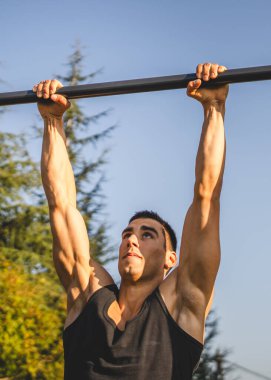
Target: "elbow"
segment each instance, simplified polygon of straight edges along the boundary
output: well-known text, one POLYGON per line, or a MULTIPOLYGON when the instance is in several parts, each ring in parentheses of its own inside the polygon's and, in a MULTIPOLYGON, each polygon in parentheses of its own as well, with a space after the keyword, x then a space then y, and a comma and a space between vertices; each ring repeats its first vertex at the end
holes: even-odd
POLYGON ((203 201, 207 201, 216 203, 220 201, 221 187, 222 186, 215 185, 217 186, 213 186, 210 184, 207 185, 202 183, 196 183, 194 189, 194 199, 196 200, 203 201))

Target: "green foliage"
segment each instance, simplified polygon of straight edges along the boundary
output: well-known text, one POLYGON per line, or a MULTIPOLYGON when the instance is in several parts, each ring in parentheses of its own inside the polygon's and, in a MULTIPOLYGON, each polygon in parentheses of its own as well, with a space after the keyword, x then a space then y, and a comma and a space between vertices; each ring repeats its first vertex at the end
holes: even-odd
POLYGON ((62 349, 61 336, 65 314, 65 296, 53 279, 45 273, 34 274, 26 272, 24 264, 19 261, 21 256, 28 257, 32 264, 36 261, 28 252, 18 251, 12 249, 0 248, 0 290, 1 294, 0 313, 0 378, 4 376, 19 380, 34 379, 45 379, 50 380, 63 378, 62 349))
POLYGON ((52 240, 50 234, 50 230, 47 207, 41 194, 40 174, 36 163, 32 161, 26 147, 25 136, 8 133, 0 133, 0 251, 0 290, 1 294, 0 313, 0 377, 6 377, 14 379, 61 379, 63 374, 63 367, 61 334, 65 317, 65 296, 60 286, 52 264, 51 253, 52 240))
POLYGON ((24 135, 17 135, 10 133, 0 133, 0 155, 1 159, 0 164, 0 176, 1 180, 0 195, 0 199, 1 205, 12 205, 16 201, 23 201, 23 193, 30 196, 34 195, 33 189, 40 184, 38 171, 35 163, 31 159, 28 152, 25 148, 26 142, 24 135))
MULTIPOLYGON (((63 378, 63 351, 61 338, 65 315, 65 295, 55 272, 52 259, 52 243, 47 204, 42 189, 38 163, 33 162, 27 150, 26 136, 0 132, 0 290, 1 294, 0 313, 0 377, 22 380, 55 380, 63 378)), ((99 126, 99 120, 108 115, 108 110, 96 115, 86 116, 78 104, 74 101, 71 109, 65 114, 65 121, 69 155, 74 169, 77 191, 78 207, 85 220, 90 239, 91 252, 97 261, 104 263, 111 259, 112 249, 108 243, 107 226, 98 217, 103 208, 102 184, 104 180, 103 169, 106 162, 106 149, 98 158, 86 159, 86 149, 93 147, 105 138, 110 136, 114 126, 109 127, 94 133, 89 132, 93 126, 99 126)), ((83 58, 78 45, 69 60, 70 73, 62 79, 65 84, 77 84, 88 78, 94 77, 95 73, 83 76, 81 66, 83 58)), ((41 136, 41 128, 36 128, 37 133, 41 136)))
POLYGON ((51 261, 51 248, 52 244, 47 207, 45 203, 41 201, 41 184, 39 171, 36 163, 34 163, 25 147, 26 143, 24 136, 0 132, 0 202, 1 206, 0 213, 0 247, 10 247, 18 250, 22 250, 39 253, 39 262, 49 270, 52 266, 51 261))

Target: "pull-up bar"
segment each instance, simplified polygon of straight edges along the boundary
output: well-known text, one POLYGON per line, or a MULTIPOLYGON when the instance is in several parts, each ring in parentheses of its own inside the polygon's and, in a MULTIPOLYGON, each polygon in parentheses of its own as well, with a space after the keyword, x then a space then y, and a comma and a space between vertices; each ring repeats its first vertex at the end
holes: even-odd
MULTIPOLYGON (((115 95, 144 92, 157 91, 185 88, 189 81, 197 79, 195 73, 187 74, 168 76, 148 78, 120 81, 100 83, 89 84, 73 86, 66 86, 58 90, 57 93, 71 99, 115 95)), ((218 78, 207 82, 203 82, 203 86, 210 87, 230 83, 237 83, 254 81, 267 80, 271 80, 271 66, 261 66, 259 67, 241 68, 228 70, 220 74, 218 78)), ((0 93, 0 106, 12 105, 17 104, 34 103, 40 100, 32 90, 23 91, 0 93)))

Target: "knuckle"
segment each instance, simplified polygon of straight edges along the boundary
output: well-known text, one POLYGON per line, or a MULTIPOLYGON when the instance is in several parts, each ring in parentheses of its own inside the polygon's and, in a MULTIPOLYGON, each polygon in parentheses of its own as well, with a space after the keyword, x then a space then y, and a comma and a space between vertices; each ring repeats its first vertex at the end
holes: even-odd
POLYGON ((55 79, 53 79, 52 82, 56 85, 61 85, 61 82, 59 80, 55 79))
POLYGON ((218 65, 217 64, 213 64, 211 68, 211 72, 214 74, 217 73, 218 69, 218 65))

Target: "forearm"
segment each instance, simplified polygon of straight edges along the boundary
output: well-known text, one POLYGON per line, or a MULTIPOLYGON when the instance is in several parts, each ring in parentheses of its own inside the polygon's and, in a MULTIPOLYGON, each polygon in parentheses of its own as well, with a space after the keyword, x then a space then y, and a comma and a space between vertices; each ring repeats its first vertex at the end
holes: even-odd
POLYGON ((213 199, 219 200, 222 184, 225 160, 226 148, 224 125, 225 103, 215 103, 204 106, 204 121, 196 161, 196 177, 194 193, 195 191, 195 197, 213 199))
POLYGON ((44 119, 44 130, 41 161, 41 173, 44 190, 48 201, 49 207, 57 207, 64 208, 68 205, 76 206, 76 193, 74 177, 71 165, 69 159, 66 147, 66 140, 63 125, 63 120, 51 117, 44 119))

